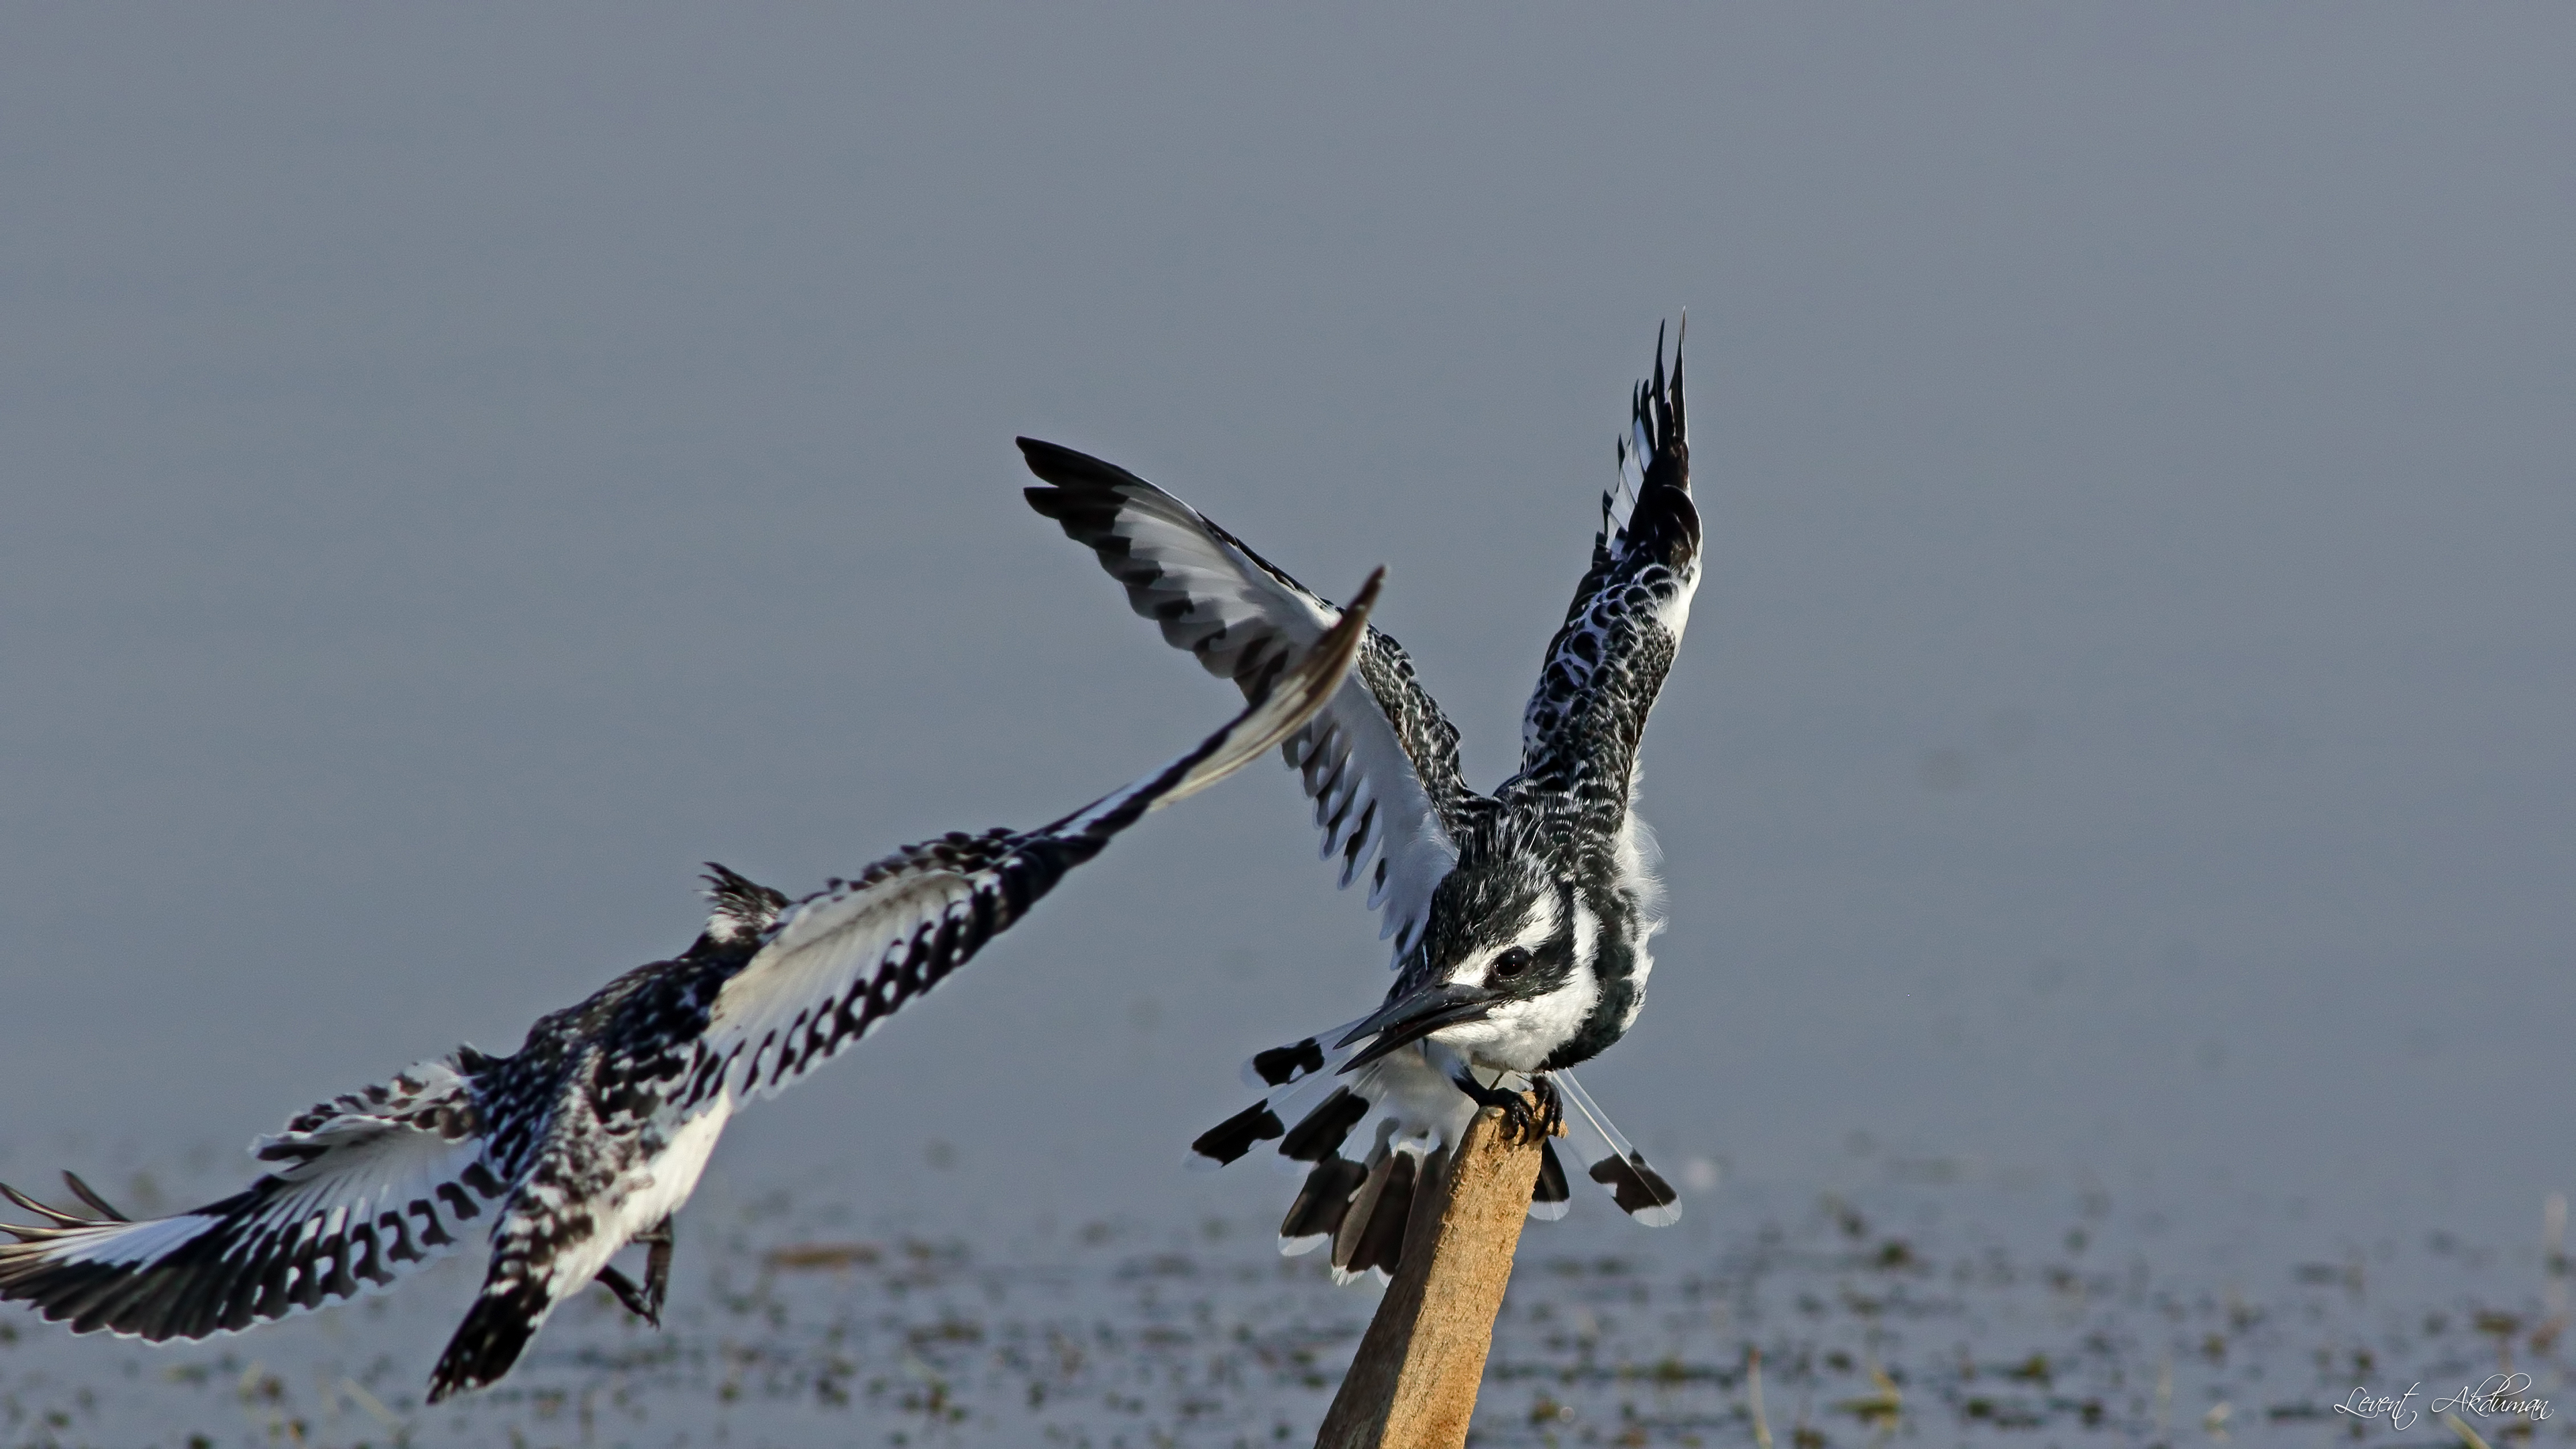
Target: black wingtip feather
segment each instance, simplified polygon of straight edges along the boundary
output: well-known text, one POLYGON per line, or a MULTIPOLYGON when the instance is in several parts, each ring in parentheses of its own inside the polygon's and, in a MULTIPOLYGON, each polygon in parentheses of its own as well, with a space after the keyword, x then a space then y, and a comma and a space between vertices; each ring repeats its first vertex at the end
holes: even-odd
POLYGON ((1285 1127, 1265 1102, 1258 1103, 1202 1134, 1191 1143, 1193 1153, 1222 1165, 1229 1164, 1247 1154, 1256 1142, 1279 1139, 1284 1133, 1285 1127))
POLYGON ((1626 1158, 1609 1156, 1594 1164, 1586 1175, 1612 1189, 1615 1202, 1623 1211, 1633 1214, 1652 1209, 1668 1207, 1678 1200, 1678 1193, 1639 1153, 1632 1153, 1626 1158))
POLYGON ((1142 480, 1124 468, 1063 445, 1023 436, 1015 439, 1030 470, 1043 480, 1060 488, 1112 487, 1122 484, 1143 484, 1142 480))
POLYGON ((1299 1161, 1317 1162, 1336 1156, 1352 1128, 1366 1117, 1372 1103, 1346 1087, 1338 1088, 1285 1135, 1279 1150, 1282 1156, 1299 1161))
POLYGON ((1309 1037, 1292 1044, 1259 1052, 1252 1059, 1251 1066, 1264 1084, 1274 1087, 1285 1085, 1301 1076, 1321 1071, 1326 1061, 1321 1047, 1315 1038, 1309 1037))
POLYGON ((1642 493, 1667 485, 1688 492, 1688 440, 1681 343, 1675 342, 1668 376, 1664 360, 1665 328, 1659 325, 1652 380, 1638 384, 1633 401, 1634 418, 1652 440, 1653 456, 1640 460, 1644 475, 1642 493))

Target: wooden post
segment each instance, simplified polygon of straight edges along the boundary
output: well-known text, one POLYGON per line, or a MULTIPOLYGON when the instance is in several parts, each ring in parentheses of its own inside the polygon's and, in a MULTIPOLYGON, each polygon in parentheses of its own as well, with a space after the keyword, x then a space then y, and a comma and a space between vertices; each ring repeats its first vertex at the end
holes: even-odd
POLYGON ((1440 1166, 1417 1193, 1403 1245, 1401 1262, 1318 1434, 1317 1449, 1460 1449, 1464 1446, 1499 1310, 1542 1156, 1537 1142, 1506 1144, 1499 1129, 1504 1114, 1489 1107, 1477 1113, 1457 1150, 1434 1155, 1440 1166))

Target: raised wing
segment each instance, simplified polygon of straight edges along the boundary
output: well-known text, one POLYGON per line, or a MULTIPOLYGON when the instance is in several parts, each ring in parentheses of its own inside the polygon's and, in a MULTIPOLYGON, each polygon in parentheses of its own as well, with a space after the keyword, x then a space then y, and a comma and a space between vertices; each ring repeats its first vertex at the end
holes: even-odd
MULTIPOLYGON (((1412 663, 1397 642, 1371 628, 1349 678, 1334 699, 1284 745, 1287 761, 1299 770, 1322 832, 1321 855, 1338 861, 1341 887, 1367 875, 1370 908, 1382 910, 1382 939, 1392 937, 1397 961, 1420 938, 1433 889, 1457 862, 1455 839, 1488 801, 1466 788, 1460 776, 1456 731, 1417 681, 1412 663)), ((1158 622, 1168 643, 1194 653, 1208 670, 1254 693, 1271 671, 1297 663, 1342 613, 1189 506, 1122 468, 1058 445, 1022 437, 1018 442, 1032 471, 1051 486, 1026 489, 1031 506, 1096 553, 1103 568, 1126 588, 1134 612, 1158 622)))
POLYGON ((698 1049, 682 1109, 729 1091, 740 1100, 773 1094, 860 1038, 914 997, 928 990, 1016 921, 1072 868, 1091 858, 1146 813, 1205 789, 1292 735, 1331 700, 1358 651, 1383 573, 1380 569, 1334 625, 1258 685, 1249 708, 1173 763, 1053 823, 1032 830, 950 835, 904 849, 786 909, 755 956, 723 986, 698 1049))
POLYGON ((203 1338, 383 1288, 458 1247, 469 1223, 485 1217, 504 1194, 504 1184, 484 1162, 485 1141, 472 1078, 484 1058, 468 1049, 409 1069, 390 1082, 317 1107, 252 1145, 255 1157, 279 1165, 238 1194, 174 1216, 133 1222, 67 1173, 67 1182, 97 1216, 51 1208, 3 1186, 7 1198, 42 1221, 0 1227, 19 1241, 0 1245, 0 1298, 26 1302, 48 1320, 67 1321, 76 1334, 102 1330, 154 1340, 203 1338))
POLYGON ((1617 447, 1622 486, 1603 495, 1603 519, 1592 562, 1546 655, 1540 678, 1525 712, 1522 771, 1502 792, 1541 792, 1573 801, 1592 821, 1591 839, 1615 839, 1625 815, 1642 731, 1684 630, 1698 576, 1701 524, 1690 490, 1688 436, 1679 343, 1667 385, 1660 334, 1653 380, 1636 387, 1631 433, 1617 447))

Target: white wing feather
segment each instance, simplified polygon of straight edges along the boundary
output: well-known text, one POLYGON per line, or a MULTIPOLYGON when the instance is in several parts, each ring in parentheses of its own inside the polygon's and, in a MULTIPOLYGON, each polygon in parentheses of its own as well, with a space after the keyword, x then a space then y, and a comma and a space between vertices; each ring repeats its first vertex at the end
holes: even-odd
MULTIPOLYGON (((1157 622, 1168 643, 1194 653, 1208 670, 1253 691, 1269 671, 1298 660, 1343 614, 1185 503, 1123 469, 1058 445, 1021 439, 1031 469, 1054 487, 1028 489, 1031 505, 1097 554, 1104 569, 1126 587, 1134 611, 1157 622)), ((1457 777, 1455 733, 1413 678, 1410 663, 1393 641, 1371 629, 1354 668, 1329 703, 1286 743, 1285 753, 1314 803, 1322 859, 1337 860, 1340 886, 1369 878, 1368 906, 1382 912, 1381 939, 1394 938, 1397 960, 1416 942, 1427 919, 1432 888, 1455 866, 1457 853, 1445 807, 1468 793, 1457 777)))

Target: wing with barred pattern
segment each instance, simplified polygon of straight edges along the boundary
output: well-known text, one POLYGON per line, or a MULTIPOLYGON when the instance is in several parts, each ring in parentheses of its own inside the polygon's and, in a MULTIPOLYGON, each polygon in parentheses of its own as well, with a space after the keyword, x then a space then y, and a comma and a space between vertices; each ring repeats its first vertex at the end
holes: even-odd
POLYGON ((1503 788, 1566 797, 1590 817, 1594 838, 1617 839, 1624 823, 1642 730, 1682 636, 1699 573, 1701 522, 1690 491, 1688 434, 1679 343, 1667 382, 1659 336, 1654 377, 1636 388, 1631 433, 1617 448, 1622 487, 1603 495, 1603 526, 1596 538, 1593 560, 1547 653, 1541 676, 1525 710, 1522 773, 1503 788))
POLYGON ((157 1341, 235 1331, 387 1287, 460 1246, 467 1224, 485 1216, 505 1193, 505 1177, 490 1167, 473 1075, 488 1058, 466 1050, 415 1066, 385 1084, 316 1107, 253 1145, 254 1155, 277 1166, 240 1193, 181 1214, 129 1221, 75 1179, 68 1180, 96 1217, 48 1207, 13 1189, 0 1190, 42 1222, 0 1226, 18 1241, 0 1245, 0 1298, 26 1302, 47 1320, 66 1321, 75 1333, 103 1331, 157 1341))
MULTIPOLYGON (((1434 887, 1457 863, 1456 838, 1491 801, 1467 788, 1461 778, 1456 731, 1418 681, 1411 660, 1394 640, 1370 628, 1349 678, 1332 701, 1285 744, 1285 754, 1313 801, 1323 857, 1337 862, 1341 887, 1367 876, 1370 908, 1382 911, 1381 939, 1392 937, 1397 960, 1420 939, 1434 887)), ((1269 673, 1298 661, 1342 613, 1190 506, 1122 468, 1058 445, 1021 437, 1028 467, 1049 485, 1025 490, 1032 508, 1060 525, 1068 537, 1093 549, 1103 568, 1126 588, 1134 612, 1158 622, 1167 641, 1196 655, 1206 669, 1252 692, 1269 673)))
POLYGON ((684 1109, 728 1089, 741 1101, 773 1094, 852 1043, 964 962, 1018 919, 1065 875, 1148 812, 1204 789, 1294 734, 1332 700, 1360 647, 1383 572, 1378 571, 1336 623, 1284 670, 1271 673, 1242 715, 1168 766, 1036 830, 956 834, 905 849, 785 910, 754 958, 720 992, 681 1103, 684 1109))

